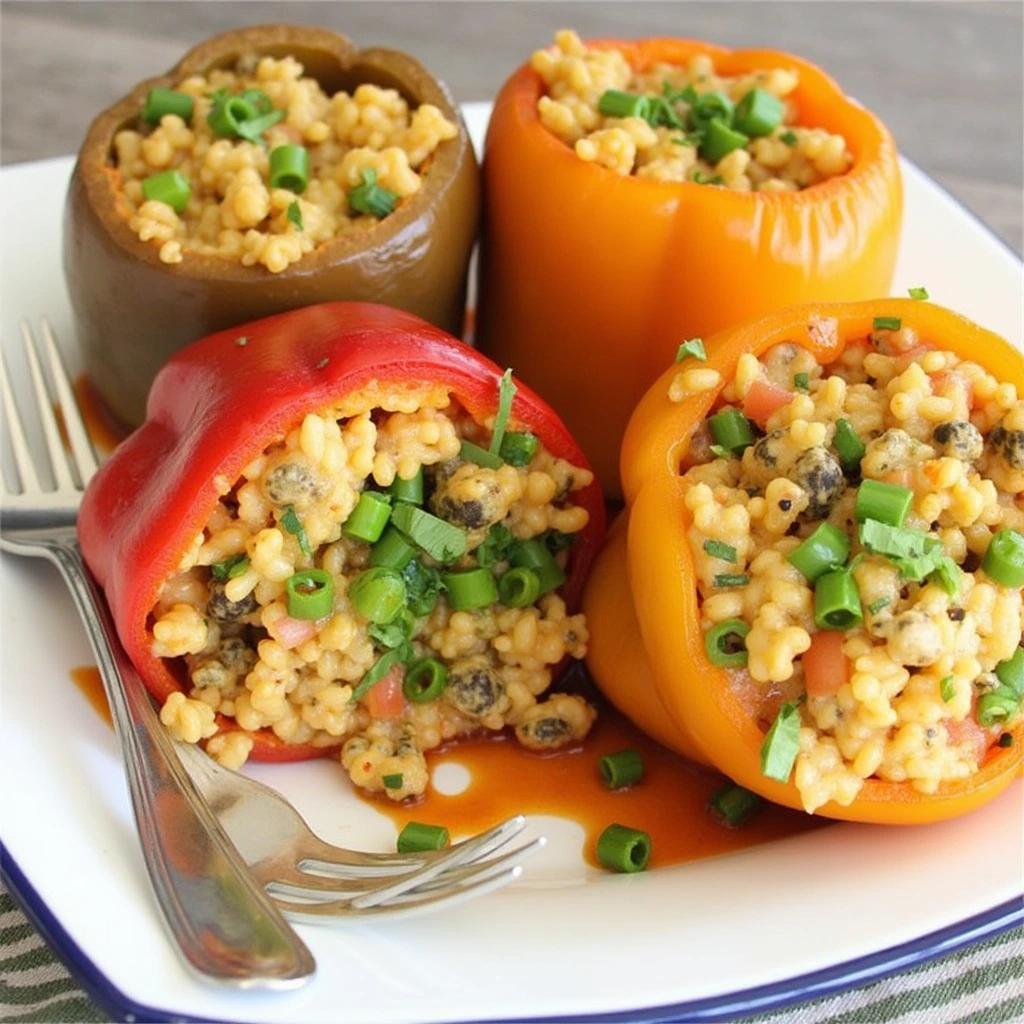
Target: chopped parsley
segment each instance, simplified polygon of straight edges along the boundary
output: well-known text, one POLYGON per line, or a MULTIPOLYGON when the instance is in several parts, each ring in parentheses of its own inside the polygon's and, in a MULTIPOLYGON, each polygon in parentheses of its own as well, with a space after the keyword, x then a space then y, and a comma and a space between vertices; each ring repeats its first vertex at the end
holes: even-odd
POLYGON ((306 530, 293 505, 289 504, 284 506, 283 513, 280 519, 280 523, 288 533, 296 537, 301 552, 308 558, 312 554, 306 530))
POLYGON ((679 345, 675 358, 676 363, 681 362, 687 358, 694 358, 700 361, 706 361, 707 357, 704 344, 702 338, 693 338, 679 345))

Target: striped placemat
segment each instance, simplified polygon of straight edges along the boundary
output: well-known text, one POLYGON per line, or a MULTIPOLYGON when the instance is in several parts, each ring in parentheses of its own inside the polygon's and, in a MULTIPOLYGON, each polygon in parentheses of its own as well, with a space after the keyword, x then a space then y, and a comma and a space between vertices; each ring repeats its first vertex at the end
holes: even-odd
MULTIPOLYGON (((1024 928, 1017 928, 993 939, 912 970, 839 995, 805 1003, 777 1013, 743 1018, 743 1024, 956 1024, 1024 1024, 1024 928)), ((34 930, 9 894, 0 886, 0 1021, 16 1024, 46 1024, 50 1022, 104 1022, 109 1018, 90 1000, 34 930)))

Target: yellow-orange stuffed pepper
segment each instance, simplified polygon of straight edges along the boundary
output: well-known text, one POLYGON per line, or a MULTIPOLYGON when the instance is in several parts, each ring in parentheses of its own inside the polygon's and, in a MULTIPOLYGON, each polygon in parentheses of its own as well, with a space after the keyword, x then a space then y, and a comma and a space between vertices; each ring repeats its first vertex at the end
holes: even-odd
MULTIPOLYGON (((713 64, 715 78, 694 75, 698 93, 721 80, 740 88, 788 75, 785 111, 793 126, 779 125, 770 139, 753 139, 750 149, 799 141, 807 152, 841 137, 847 146, 845 171, 818 181, 801 154, 793 180, 751 181, 749 174, 733 175, 736 153, 711 164, 699 158, 685 180, 664 180, 651 165, 626 173, 608 166, 633 144, 614 133, 596 133, 573 145, 569 141, 597 116, 593 101, 575 93, 540 116, 537 106, 550 91, 541 74, 527 63, 507 81, 496 100, 487 138, 484 166, 487 199, 478 326, 480 348, 523 374, 560 412, 586 452, 608 495, 619 494, 616 466, 621 437, 632 408, 682 341, 797 302, 863 299, 888 293, 896 256, 902 209, 901 181, 895 144, 885 126, 814 65, 791 55, 768 50, 727 50, 702 41, 659 38, 586 43, 586 51, 622 54, 636 80, 657 81, 673 69, 713 64), (566 122, 562 138, 548 128, 566 122), (715 187, 727 175, 736 187, 715 187), (785 192, 805 180, 812 185, 785 192)), ((585 75, 595 91, 612 79, 561 40, 564 56, 559 76, 585 75)), ((691 131, 662 130, 652 150, 664 154, 663 166, 681 158, 691 131)), ((610 122, 639 138, 650 129, 635 117, 610 122)), ((681 98, 673 107, 685 123, 695 108, 681 98)))
POLYGON ((584 605, 596 641, 588 662, 601 688, 618 706, 664 743, 776 802, 832 817, 884 823, 920 823, 960 815, 996 797, 1020 771, 1024 726, 1024 357, 1005 341, 947 310, 924 301, 885 299, 870 302, 796 307, 720 333, 662 373, 635 410, 622 448, 622 471, 628 506, 591 578, 584 605))

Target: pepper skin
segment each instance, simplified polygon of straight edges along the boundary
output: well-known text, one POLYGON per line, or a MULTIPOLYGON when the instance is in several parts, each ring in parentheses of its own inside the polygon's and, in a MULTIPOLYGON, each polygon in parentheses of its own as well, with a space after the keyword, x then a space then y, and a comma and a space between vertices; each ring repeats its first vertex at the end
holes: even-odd
MULTIPOLYGON (((162 702, 174 690, 185 689, 164 660, 153 655, 147 621, 164 580, 172 575, 226 489, 254 457, 300 422, 305 414, 334 406, 343 397, 371 385, 444 385, 478 422, 496 414, 501 370, 479 353, 415 316, 376 304, 336 303, 303 308, 210 336, 182 350, 160 371, 149 396, 146 422, 119 446, 86 488, 78 520, 79 541, 87 564, 104 590, 122 642, 153 695, 162 702)), ((585 458, 554 412, 518 380, 509 427, 534 432, 551 454, 586 468, 585 458)), ((584 579, 603 539, 605 515, 597 481, 574 493, 574 500, 589 512, 589 523, 572 547, 562 594, 571 607, 578 603, 584 579)), ((252 757, 265 760, 297 760, 324 755, 324 748, 286 745, 267 729, 257 734, 252 757)))
POLYGON ((515 366, 560 412, 587 453, 609 497, 620 494, 616 470, 619 445, 633 407, 682 342, 798 302, 866 299, 889 292, 903 211, 901 181, 895 144, 883 123, 849 97, 822 71, 802 59, 766 50, 729 51, 700 41, 649 38, 635 42, 601 41, 622 50, 636 69, 644 70, 658 62, 685 64, 694 54, 710 54, 719 72, 731 75, 754 69, 795 68, 801 79, 794 95, 800 122, 843 134, 856 161, 846 174, 796 193, 749 193, 686 182, 662 182, 618 174, 582 160, 539 122, 536 108, 544 83, 528 64, 517 71, 499 93, 490 123, 484 160, 485 212, 477 335, 479 347, 501 363, 515 366))
POLYGON ((339 300, 374 301, 405 309, 454 334, 462 334, 467 268, 476 233, 479 203, 479 173, 471 143, 455 103, 446 87, 409 55, 382 48, 359 50, 347 39, 328 30, 270 24, 228 32, 198 45, 164 76, 140 83, 129 95, 100 114, 90 125, 74 170, 65 207, 64 270, 87 371, 116 420, 134 427, 144 418, 146 394, 160 366, 180 348, 208 334, 256 318, 315 303, 339 300), (365 82, 396 88, 413 103, 432 103, 460 127, 459 137, 438 147, 420 190, 365 235, 344 235, 322 245, 280 273, 226 259, 190 253, 181 264, 162 264, 156 246, 140 240, 129 226, 116 168, 111 164, 112 141, 117 131, 136 120, 150 87, 171 87, 187 75, 232 63, 239 55, 253 53, 295 56, 329 93, 365 82))
MULTIPOLYGON (((745 787, 777 803, 796 808, 803 806, 794 783, 778 783, 760 774, 760 756, 764 734, 731 691, 726 672, 710 663, 705 651, 694 564, 686 534, 689 519, 679 473, 693 429, 705 418, 717 395, 711 392, 675 404, 668 399, 669 385, 678 368, 672 364, 646 393, 629 424, 622 452, 623 480, 629 504, 627 541, 622 540, 623 527, 618 523, 592 574, 583 606, 596 636, 603 621, 620 622, 614 650, 595 645, 587 663, 604 693, 644 728, 660 704, 663 711, 656 736, 673 749, 703 763, 710 764, 745 787), (656 697, 643 691, 645 685, 656 689, 656 697), (635 674, 634 665, 647 666, 635 674)), ((810 350, 821 364, 835 359, 849 341, 866 337, 876 316, 897 316, 930 343, 976 362, 998 378, 1024 390, 1024 357, 1004 340, 938 305, 910 300, 887 299, 870 302, 797 307, 718 334, 707 340, 708 362, 728 382, 742 353, 760 354, 786 340, 810 350)), ((897 824, 925 823, 961 815, 995 798, 1021 771, 1024 723, 1012 728, 1013 746, 990 748, 978 772, 965 780, 942 783, 936 795, 924 795, 909 785, 868 779, 850 807, 827 804, 815 813, 840 819, 897 824)))

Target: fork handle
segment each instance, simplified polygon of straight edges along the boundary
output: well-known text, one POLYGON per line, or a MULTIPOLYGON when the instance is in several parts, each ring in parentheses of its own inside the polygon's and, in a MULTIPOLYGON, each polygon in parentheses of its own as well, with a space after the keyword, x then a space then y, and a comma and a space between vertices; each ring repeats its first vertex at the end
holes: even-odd
POLYGON ((316 970, 311 953, 259 885, 182 766, 155 711, 143 683, 122 646, 102 592, 81 559, 76 541, 53 545, 49 552, 68 584, 90 637, 124 757, 130 794, 147 870, 166 922, 187 963, 205 978, 237 987, 292 988, 304 983, 316 970))

